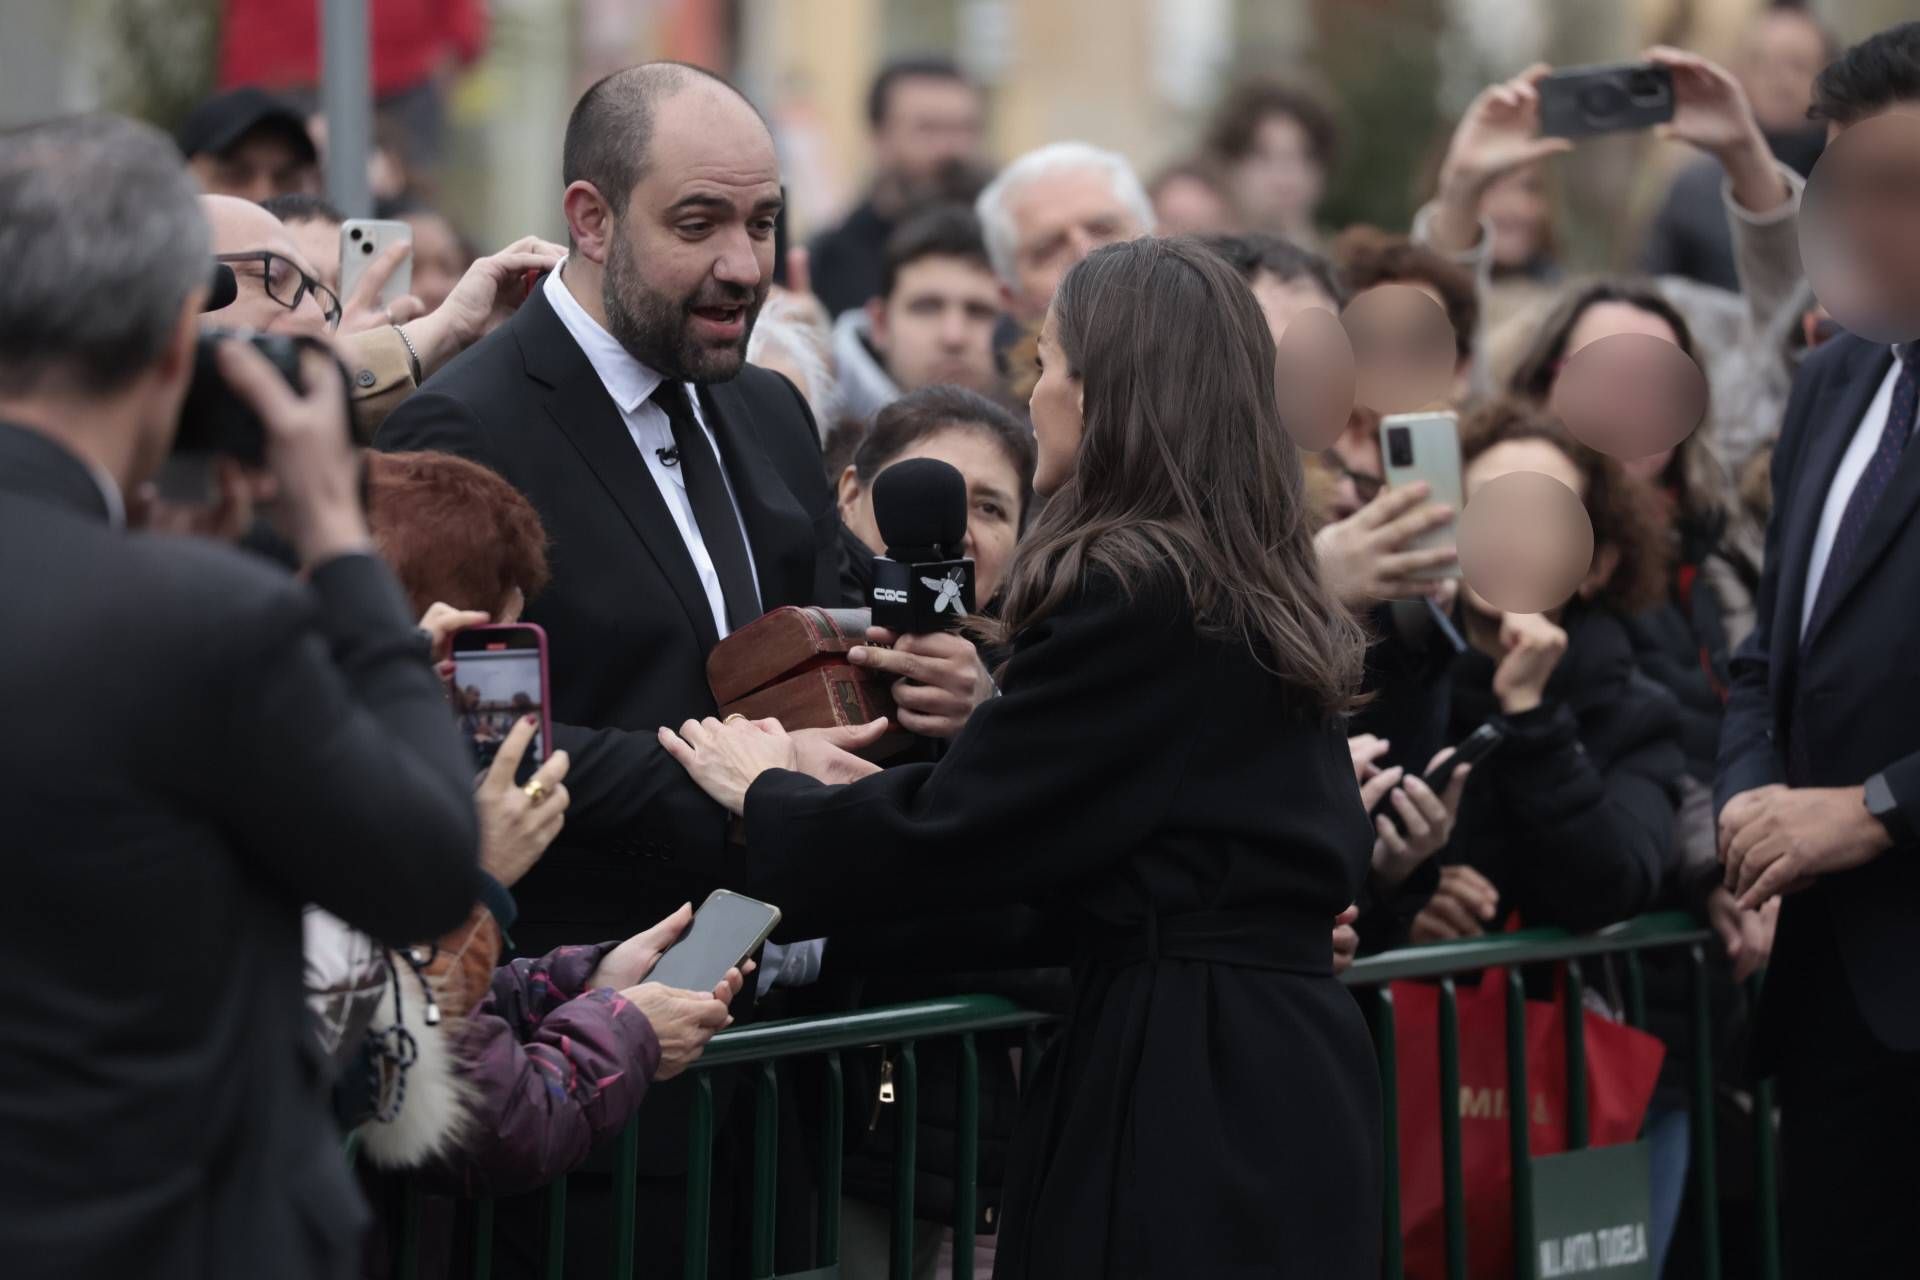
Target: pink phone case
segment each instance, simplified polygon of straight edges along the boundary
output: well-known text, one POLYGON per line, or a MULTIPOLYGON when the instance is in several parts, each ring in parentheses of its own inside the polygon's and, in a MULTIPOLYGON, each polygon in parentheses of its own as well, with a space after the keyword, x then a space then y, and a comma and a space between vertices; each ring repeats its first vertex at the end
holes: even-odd
POLYGON ((519 622, 508 624, 485 624, 462 629, 454 634, 453 656, 457 671, 459 655, 464 651, 459 647, 459 637, 486 633, 527 631, 534 634, 538 641, 537 651, 539 656, 540 727, 539 742, 542 749, 537 763, 543 763, 553 750, 552 735, 551 702, 547 636, 542 627, 535 623, 519 622))

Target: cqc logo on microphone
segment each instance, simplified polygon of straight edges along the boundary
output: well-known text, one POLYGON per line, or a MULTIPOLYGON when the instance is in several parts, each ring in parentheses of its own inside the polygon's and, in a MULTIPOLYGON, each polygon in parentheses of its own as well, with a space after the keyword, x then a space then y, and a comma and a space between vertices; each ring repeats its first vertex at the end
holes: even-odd
POLYGON ((874 587, 873 594, 875 600, 886 603, 906 604, 910 601, 907 592, 896 588, 882 587, 874 587))
POLYGON ((965 617, 966 613, 961 597, 966 584, 964 569, 957 568, 950 570, 944 578, 921 577, 921 584, 930 591, 939 592, 934 605, 935 614, 950 611, 957 617, 965 617))

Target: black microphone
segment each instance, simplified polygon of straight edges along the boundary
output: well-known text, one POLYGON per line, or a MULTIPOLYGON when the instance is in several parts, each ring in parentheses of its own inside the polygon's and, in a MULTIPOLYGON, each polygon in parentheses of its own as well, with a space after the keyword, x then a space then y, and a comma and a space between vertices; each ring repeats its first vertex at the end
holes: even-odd
POLYGON ((662 465, 669 467, 677 466, 680 459, 678 444, 673 445, 656 448, 655 453, 662 465))
POLYGON ((201 307, 202 312, 220 311, 237 299, 237 281, 232 268, 225 263, 215 262, 209 284, 208 294, 201 307))
POLYGON ((875 477, 871 494, 876 523, 888 552, 875 560, 871 600, 873 624, 901 634, 922 634, 958 628, 975 607, 973 561, 961 555, 967 531, 968 511, 966 481, 954 466, 934 459, 915 457, 887 467, 875 477))

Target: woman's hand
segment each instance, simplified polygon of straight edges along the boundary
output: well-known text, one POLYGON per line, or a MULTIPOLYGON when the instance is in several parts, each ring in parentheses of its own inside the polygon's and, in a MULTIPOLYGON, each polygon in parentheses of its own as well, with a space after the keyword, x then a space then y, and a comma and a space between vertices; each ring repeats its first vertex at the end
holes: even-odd
MULTIPOLYGON (((460 630, 489 623, 491 617, 482 611, 460 610, 441 602, 436 602, 430 606, 417 625, 419 629, 427 635, 431 650, 431 658, 437 667, 450 661, 451 635, 460 630)), ((442 676, 450 675, 450 670, 444 670, 442 676)))
POLYGON ((1335 918, 1332 934, 1332 972, 1334 976, 1340 975, 1350 967, 1356 957, 1359 938, 1354 925, 1359 913, 1357 905, 1350 905, 1335 918))
POLYGON ((608 987, 618 990, 639 984, 652 970, 661 955, 680 939, 692 922, 694 911, 691 903, 685 903, 668 917, 621 943, 607 953, 586 984, 586 989, 608 987))
POLYGON ((1767 213, 1791 198, 1791 188, 1780 174, 1741 84, 1730 72, 1708 59, 1669 46, 1656 46, 1642 53, 1644 60, 1671 70, 1675 103, 1674 119, 1655 130, 1660 137, 1690 143, 1718 159, 1731 181, 1734 200, 1753 213, 1767 213))
POLYGON ((733 1022, 727 1007, 744 982, 742 970, 732 968, 711 993, 691 992, 648 982, 623 989, 619 994, 645 1014, 661 1046, 661 1060, 652 1078, 657 1081, 672 1079, 698 1060, 711 1038, 733 1022))
POLYGON ((1493 677, 1493 690, 1505 715, 1518 715, 1541 705, 1545 689, 1567 646, 1567 633, 1540 614, 1509 614, 1503 615, 1499 636, 1504 652, 1493 677))
MULTIPOLYGON (((882 771, 880 766, 854 753, 877 743, 888 731, 888 721, 883 716, 865 725, 797 730, 789 734, 795 753, 796 769, 821 782, 832 785, 849 783, 882 771)), ((755 723, 779 727, 777 719, 755 723)))
POLYGON ((1442 867, 1440 884, 1434 895, 1413 921, 1410 938, 1417 943, 1452 940, 1484 935, 1484 924, 1494 919, 1498 910, 1499 892, 1487 878, 1469 866, 1459 864, 1442 867))
POLYGON ((1361 734, 1347 738, 1351 761, 1357 784, 1363 785, 1380 771, 1377 762, 1390 748, 1390 741, 1371 734, 1361 734))
POLYGON ((1458 560, 1454 547, 1408 548, 1413 539, 1452 520, 1454 513, 1447 505, 1427 502, 1431 487, 1423 480, 1413 484, 1382 491, 1348 518, 1327 524, 1315 534, 1315 547, 1323 578, 1334 595, 1350 608, 1364 607, 1376 600, 1414 598, 1431 593, 1435 581, 1412 576, 1418 572, 1451 566, 1458 560))
MULTIPOLYGON (((1376 837, 1371 863, 1374 873, 1390 887, 1404 881, 1420 864, 1444 847, 1452 834, 1466 780, 1472 765, 1463 765, 1454 771, 1444 792, 1436 795, 1421 776, 1407 775, 1399 788, 1392 791, 1390 803, 1401 820, 1399 829, 1384 813, 1375 819, 1376 837)), ((1454 752, 1451 746, 1436 754, 1426 768, 1429 773, 1454 752)))
POLYGON ((1572 140, 1540 135, 1538 82, 1551 72, 1551 66, 1539 62, 1512 79, 1489 86, 1474 99, 1453 133, 1440 174, 1435 216, 1431 229, 1433 247, 1444 253, 1462 252, 1473 247, 1479 237, 1479 205, 1486 188, 1508 172, 1573 149, 1572 140))
POLYGON ((1721 939, 1736 981, 1742 982, 1765 966, 1769 957, 1780 905, 1779 897, 1771 898, 1756 910, 1742 909, 1730 891, 1716 884, 1707 899, 1706 910, 1710 923, 1721 939))
POLYGON ((947 632, 900 636, 877 626, 867 631, 868 645, 851 648, 847 658, 854 665, 899 676, 891 686, 900 724, 913 733, 949 740, 957 735, 974 708, 994 696, 996 686, 973 644, 962 636, 947 632))
POLYGON ((660 742, 701 788, 731 813, 743 815, 745 794, 759 775, 770 769, 798 770, 799 759, 789 734, 774 721, 750 722, 742 718, 723 723, 713 716, 702 720, 687 720, 677 733, 664 727, 657 732, 660 742))
POLYGON ((508 888, 525 875, 538 861, 562 829, 570 797, 563 781, 571 765, 566 751, 554 751, 523 787, 514 781, 526 751, 539 726, 536 716, 521 717, 504 739, 476 791, 476 806, 481 828, 480 859, 482 870, 508 888))

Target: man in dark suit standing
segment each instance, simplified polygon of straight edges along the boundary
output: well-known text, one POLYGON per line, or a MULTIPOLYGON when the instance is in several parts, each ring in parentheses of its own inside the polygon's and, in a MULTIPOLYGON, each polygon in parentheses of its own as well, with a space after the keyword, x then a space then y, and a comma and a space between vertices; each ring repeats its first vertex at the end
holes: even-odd
POLYGON ((1920 393, 1920 207, 1920 22, 1888 30, 1845 52, 1816 82, 1815 107, 1835 137, 1877 120, 1851 147, 1829 145, 1828 165, 1846 151, 1859 164, 1825 174, 1834 232, 1860 236, 1845 247, 1877 290, 1905 280, 1880 299, 1851 298, 1843 323, 1871 313, 1880 341, 1842 335, 1809 357, 1795 384, 1772 463, 1774 502, 1755 630, 1734 660, 1734 685, 1722 735, 1717 792, 1722 858, 1740 906, 1756 910, 1780 897, 1778 930, 1757 1029, 1758 1066, 1781 1078, 1785 1163, 1793 1193, 1784 1201, 1787 1251, 1793 1276, 1909 1274, 1911 1179, 1869 1175, 1876 1159, 1920 1144, 1920 836, 1920 612, 1920 450, 1910 447, 1920 393), (1885 320, 1904 312, 1902 341, 1889 346, 1885 320))
MULTIPOLYGON (((307 583, 210 539, 129 530, 155 509, 145 491, 174 441, 213 263, 194 189, 163 134, 115 117, 90 117, 0 135, 0 258, 10 265, 0 300, 0 593, 6 616, 0 695, 10 726, 0 743, 0 820, 8 888, 0 897, 0 958, 8 976, 0 1066, 0 1253, 9 1277, 329 1277, 357 1275, 364 1215, 326 1105, 327 1071, 303 996, 301 904, 312 901, 366 932, 398 942, 437 935, 463 919, 477 892, 471 770, 396 583, 370 552, 340 376, 326 357, 309 352, 299 395, 253 350, 229 343, 221 370, 262 420, 285 533, 309 571, 307 583)), ((245 484, 228 472, 226 512, 243 528, 245 484)))

